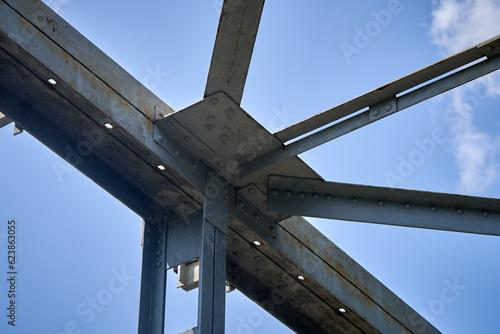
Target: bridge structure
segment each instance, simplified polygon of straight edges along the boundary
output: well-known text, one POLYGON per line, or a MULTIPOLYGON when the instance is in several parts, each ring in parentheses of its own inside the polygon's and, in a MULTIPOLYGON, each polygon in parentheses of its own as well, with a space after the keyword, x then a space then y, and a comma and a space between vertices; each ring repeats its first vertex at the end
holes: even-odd
POLYGON ((297 156, 302 153, 496 70, 500 67, 500 39, 496 37, 277 132, 270 133, 240 106, 264 2, 260 0, 225 0, 223 6, 203 100, 178 111, 173 110, 39 0, 1 0, 0 8, 0 127, 14 122, 16 132, 27 131, 143 218, 143 253, 138 333, 164 333, 167 269, 177 269, 185 289, 198 288, 198 325, 185 333, 224 333, 225 315, 225 296, 228 286, 236 288, 294 331, 300 333, 440 333, 437 329, 306 221, 303 216, 500 236, 500 199, 484 198, 333 182, 327 182, 297 156))

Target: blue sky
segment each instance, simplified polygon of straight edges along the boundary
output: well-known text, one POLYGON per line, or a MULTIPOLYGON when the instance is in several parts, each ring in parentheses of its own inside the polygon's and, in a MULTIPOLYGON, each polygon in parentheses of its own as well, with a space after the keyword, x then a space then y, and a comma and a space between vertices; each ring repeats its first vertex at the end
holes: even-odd
MULTIPOLYGON (((19 295, 18 326, 14 331, 2 319, 0 326, 1 333, 70 333, 78 329, 83 333, 136 333, 141 253, 140 241, 141 219, 25 132, 13 138, 11 125, 0 130, 0 174, 2 178, 0 197, 0 248, 5 255, 6 219, 15 218, 19 224, 19 295), (67 172, 62 175, 55 174, 54 165, 67 165, 67 172), (93 299, 103 302, 94 312, 90 306, 93 299)), ((268 0, 265 5, 242 103, 243 108, 271 131, 278 130, 401 77, 499 33, 500 0, 372 1, 314 1, 268 0), (381 22, 364 44, 356 40, 356 33, 373 27, 373 22, 381 22), (392 14, 384 21, 376 21, 383 9, 392 14), (357 47, 357 53, 345 54, 345 45, 357 47)), ((500 75, 494 74, 416 106, 308 152, 300 156, 326 180, 475 195, 500 198, 500 116, 500 75), (393 183, 388 175, 396 174, 400 163, 419 150, 418 142, 433 140, 434 131, 443 131, 446 140, 435 143, 435 149, 408 175, 393 183)), ((346 222, 311 219, 312 223, 412 307, 421 313, 443 333, 497 333, 497 303, 500 293, 496 286, 500 277, 500 239, 493 237, 346 222), (451 285, 457 287, 456 292, 443 300, 443 292, 451 285)), ((143 1, 47 0, 48 5, 173 108, 178 111, 202 98, 218 23, 221 1, 143 1)), ((238 292, 227 295, 226 333, 287 333, 291 332, 238 292)), ((169 299, 167 305, 167 333, 176 333, 195 326, 197 293, 175 290, 175 276, 169 276, 169 299)), ((0 283, 0 303, 6 303, 6 281, 0 283)))

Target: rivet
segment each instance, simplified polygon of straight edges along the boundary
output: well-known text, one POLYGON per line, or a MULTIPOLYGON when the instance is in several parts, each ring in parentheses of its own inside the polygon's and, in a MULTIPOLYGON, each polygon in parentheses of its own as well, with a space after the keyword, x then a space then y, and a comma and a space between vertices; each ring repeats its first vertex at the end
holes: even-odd
POLYGON ((483 217, 488 217, 489 215, 490 214, 486 211, 483 211, 482 214, 483 217))
POLYGON ((157 241, 158 245, 161 245, 163 241, 164 240, 160 239, 157 241))
POLYGON ((274 196, 278 196, 279 194, 279 190, 275 189, 272 191, 272 195, 274 196))
POLYGON ((239 200, 238 205, 240 208, 244 208, 244 204, 241 200, 240 202, 239 200))
POLYGON ((351 202, 352 200, 352 203, 356 204, 360 201, 356 198, 352 198, 351 202))
POLYGON ((304 192, 300 192, 299 194, 299 198, 303 199, 304 197, 305 199, 305 193, 304 192))
POLYGON ((207 121, 212 122, 216 119, 215 118, 213 115, 209 115, 208 117, 207 115, 207 121))
POLYGON ((286 197, 290 198, 292 195, 291 191, 286 191, 285 194, 286 197))
POLYGON ((157 254, 158 257, 162 255, 162 251, 160 250, 158 250, 156 254, 157 254))
POLYGON ((386 112, 390 112, 392 109, 392 105, 387 105, 385 108, 385 110, 386 112))
POLYGON ((319 197, 319 195, 315 193, 312 195, 313 200, 314 199, 318 199, 319 197))
POLYGON ((184 139, 186 142, 190 142, 191 138, 190 136, 185 136, 184 139))
POLYGON ((381 112, 377 109, 373 111, 373 116, 375 116, 375 117, 379 115, 380 113, 381 112))
POLYGON ((196 163, 192 163, 192 167, 193 169, 197 169, 198 168, 198 164, 196 163))
POLYGON ((332 196, 330 195, 325 195, 325 199, 329 201, 332 200, 332 196))
POLYGON ((433 205, 430 207, 430 210, 434 212, 437 211, 437 207, 433 205))
POLYGON ((411 208, 411 204, 409 203, 405 203, 404 205, 406 209, 410 209, 411 208))
POLYGON ((227 134, 224 134, 220 136, 220 139, 224 142, 226 142, 229 138, 227 134))
POLYGON ((376 203, 380 206, 384 206, 385 205, 384 201, 380 200, 376 203))
POLYGON ((231 128, 228 126, 224 126, 223 129, 224 132, 228 132, 231 131, 231 128))
POLYGON ((461 215, 462 213, 463 215, 463 209, 459 208, 457 208, 456 211, 456 213, 461 215))
POLYGON ((205 128, 209 131, 213 129, 213 125, 211 124, 207 124, 206 123, 205 128))
POLYGON ((161 266, 161 262, 157 262, 156 265, 157 268, 160 268, 161 266))
POLYGON ((161 135, 157 135, 156 139, 158 140, 156 141, 162 142, 163 138, 161 135))

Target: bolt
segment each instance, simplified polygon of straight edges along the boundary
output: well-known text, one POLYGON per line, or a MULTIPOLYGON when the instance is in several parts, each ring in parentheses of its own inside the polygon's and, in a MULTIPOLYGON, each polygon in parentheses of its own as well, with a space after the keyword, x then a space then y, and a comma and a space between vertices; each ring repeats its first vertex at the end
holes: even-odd
POLYGON ((482 214, 483 217, 488 217, 489 215, 490 214, 486 211, 483 211, 482 214))
POLYGON ((285 194, 286 197, 290 198, 292 195, 291 191, 286 191, 285 194))
POLYGON ((225 142, 229 139, 228 135, 224 134, 220 136, 220 139, 224 142, 225 142))
POLYGON ((381 112, 377 109, 373 111, 373 116, 375 116, 375 117, 379 115, 380 113, 381 112))
POLYGON ((384 201, 380 200, 376 203, 380 206, 384 206, 385 205, 384 201))
POLYGON ((278 196, 279 194, 279 190, 275 189, 272 191, 273 196, 278 196))
POLYGON ((157 268, 160 268, 161 266, 161 262, 157 262, 156 265, 157 268))
POLYGON ((206 124, 205 128, 209 131, 211 131, 213 129, 213 125, 211 124, 206 124))
POLYGON ((406 209, 410 209, 411 208, 411 204, 409 203, 405 203, 405 205, 404 205, 406 209))
POLYGON ((325 199, 329 201, 332 200, 332 196, 331 195, 327 195, 326 194, 325 199))
POLYGON ((463 209, 459 208, 456 209, 457 214, 461 214, 459 215, 463 214, 463 209))
POLYGON ((312 195, 313 200, 314 199, 318 199, 319 197, 319 195, 315 193, 312 195))
POLYGON ((157 241, 158 245, 161 245, 163 241, 164 240, 160 239, 157 241))
POLYGON ((213 115, 209 115, 208 117, 207 115, 207 121, 212 122, 216 119, 215 118, 213 115))
POLYGON ((158 257, 162 255, 162 251, 160 250, 158 250, 156 254, 157 254, 158 257))
POLYGON ((433 205, 430 207, 430 210, 434 212, 437 211, 437 207, 433 205))
POLYGON ((390 104, 386 106, 385 109, 386 112, 390 112, 392 109, 392 104, 391 106, 390 104))
POLYGON ((360 201, 356 198, 352 198, 351 202, 352 200, 352 203, 356 204, 360 201))

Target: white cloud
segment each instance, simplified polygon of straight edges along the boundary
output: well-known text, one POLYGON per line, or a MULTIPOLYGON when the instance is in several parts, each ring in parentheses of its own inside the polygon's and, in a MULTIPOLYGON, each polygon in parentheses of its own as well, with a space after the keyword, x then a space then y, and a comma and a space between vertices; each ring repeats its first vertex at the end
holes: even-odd
MULTIPOLYGON (((500 73, 495 73, 472 82, 473 83, 455 90, 451 104, 457 114, 461 115, 459 124, 453 128, 453 140, 455 147, 455 160, 460 176, 460 190, 469 193, 483 193, 500 175, 498 159, 500 152, 500 138, 478 128, 474 124, 474 113, 481 99, 500 95, 500 73), (478 91, 485 91, 479 96, 478 91)), ((431 41, 436 45, 443 56, 448 56, 488 39, 500 33, 499 25, 500 13, 500 0, 438 0, 432 14, 433 19, 430 28, 431 41)))

